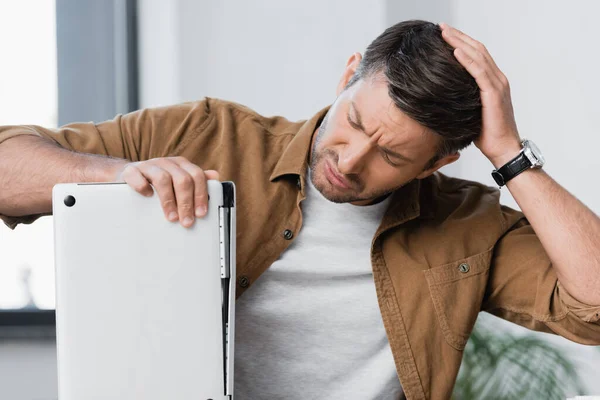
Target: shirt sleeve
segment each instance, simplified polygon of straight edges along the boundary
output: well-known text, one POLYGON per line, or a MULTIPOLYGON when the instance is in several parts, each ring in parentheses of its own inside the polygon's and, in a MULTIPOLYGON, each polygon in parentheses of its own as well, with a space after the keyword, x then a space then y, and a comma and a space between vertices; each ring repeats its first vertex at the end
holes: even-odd
MULTIPOLYGON (((174 155, 186 144, 187 140, 206 125, 211 116, 211 99, 206 98, 198 101, 163 107, 143 109, 123 115, 119 114, 113 119, 98 123, 93 122, 68 124, 58 128, 52 129, 34 125, 0 126, 0 145, 5 141, 16 136, 31 135, 42 137, 51 141, 61 147, 75 152, 93 154, 138 161, 174 155)), ((0 214, 0 218, 11 230, 21 223, 30 224, 42 216, 50 213, 14 217, 0 214)))
POLYGON ((502 206, 503 218, 511 229, 497 242, 492 259, 488 284, 482 309, 500 317, 530 329, 557 334, 578 343, 592 345, 600 345, 600 306, 586 304, 579 301, 566 291, 559 281, 548 256, 532 227, 522 212, 502 206))

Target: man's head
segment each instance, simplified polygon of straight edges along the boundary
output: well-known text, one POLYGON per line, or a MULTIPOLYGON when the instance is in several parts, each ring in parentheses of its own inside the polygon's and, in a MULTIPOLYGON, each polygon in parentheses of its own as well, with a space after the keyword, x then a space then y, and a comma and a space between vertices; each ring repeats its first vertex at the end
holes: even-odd
POLYGON ((460 151, 475 140, 481 131, 481 101, 477 83, 454 57, 452 47, 445 42, 438 25, 423 21, 405 21, 390 27, 369 45, 363 58, 358 52, 350 56, 337 89, 337 98, 313 137, 310 161, 313 183, 325 197, 334 202, 350 202, 357 205, 365 205, 403 186, 414 179, 423 179, 442 167, 457 160, 460 151), (336 179, 336 175, 342 179, 341 187, 336 179))

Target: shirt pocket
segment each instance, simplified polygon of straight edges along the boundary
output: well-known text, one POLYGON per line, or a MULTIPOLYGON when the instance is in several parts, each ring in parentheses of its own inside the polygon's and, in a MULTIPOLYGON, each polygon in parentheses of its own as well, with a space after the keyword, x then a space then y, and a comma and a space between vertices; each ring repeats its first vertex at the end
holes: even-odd
POLYGON ((492 252, 492 248, 490 250, 456 261, 429 269, 424 271, 438 321, 445 339, 449 345, 460 351, 464 349, 479 313, 485 292, 488 279, 492 252))

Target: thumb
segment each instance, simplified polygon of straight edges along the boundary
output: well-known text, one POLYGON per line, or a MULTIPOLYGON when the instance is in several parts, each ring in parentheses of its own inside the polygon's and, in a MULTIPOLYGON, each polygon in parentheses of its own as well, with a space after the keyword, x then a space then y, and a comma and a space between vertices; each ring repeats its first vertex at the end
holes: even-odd
POLYGON ((219 173, 215 170, 205 170, 204 172, 207 179, 208 180, 220 180, 219 173))

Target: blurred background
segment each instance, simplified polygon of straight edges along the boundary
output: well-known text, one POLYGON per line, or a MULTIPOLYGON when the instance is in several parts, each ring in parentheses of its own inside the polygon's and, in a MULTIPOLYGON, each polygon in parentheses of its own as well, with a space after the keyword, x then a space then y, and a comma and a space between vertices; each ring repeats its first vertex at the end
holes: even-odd
MULTIPOLYGON (((521 136, 534 140, 546 155, 548 173, 593 210, 600 214, 600 196, 595 177, 600 164, 596 146, 600 144, 597 121, 600 87, 597 17, 600 13, 600 3, 594 0, 564 1, 537 0, 492 2, 473 0, 305 0, 301 1, 259 0, 189 1, 185 0, 0 0, 0 124, 36 124, 52 127, 75 121, 100 121, 140 108, 171 104, 210 96, 242 103, 265 115, 283 115, 292 120, 305 119, 335 100, 335 89, 348 57, 355 51, 363 52, 367 45, 387 27, 405 19, 420 19, 451 24, 484 43, 510 82, 515 113, 521 136)), ((54 282, 52 217, 44 217, 29 226, 20 226, 14 231, 0 227, 0 399, 54 400, 57 396, 55 339, 53 334, 54 282)), ((600 393, 600 349, 579 345, 549 334, 533 333, 488 315, 482 315, 467 350, 455 394, 456 398, 517 398, 510 387, 529 387, 519 398, 547 398, 541 392, 559 396, 600 393)), ((493 166, 473 146, 463 152, 460 162, 442 169, 443 173, 495 185, 490 175, 493 166)), ((502 203, 518 208, 507 189, 502 190, 502 203)))

